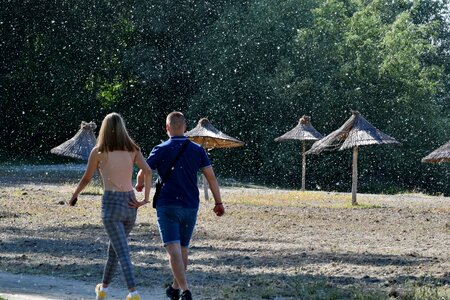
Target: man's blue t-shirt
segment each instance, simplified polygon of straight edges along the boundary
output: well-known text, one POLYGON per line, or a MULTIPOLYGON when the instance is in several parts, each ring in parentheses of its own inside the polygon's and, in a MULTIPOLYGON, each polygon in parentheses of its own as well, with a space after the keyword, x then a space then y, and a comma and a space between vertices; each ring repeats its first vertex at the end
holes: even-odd
MULTIPOLYGON (((212 167, 205 150, 199 145, 190 141, 177 162, 172 173, 162 187, 160 196, 157 203, 157 207, 168 206, 180 206, 184 208, 199 208, 199 190, 197 184, 197 174, 199 170, 208 167, 212 167)), ((160 177, 164 176, 180 150, 182 145, 187 138, 183 136, 174 136, 168 140, 154 147, 146 161, 152 170, 157 170, 160 177)))

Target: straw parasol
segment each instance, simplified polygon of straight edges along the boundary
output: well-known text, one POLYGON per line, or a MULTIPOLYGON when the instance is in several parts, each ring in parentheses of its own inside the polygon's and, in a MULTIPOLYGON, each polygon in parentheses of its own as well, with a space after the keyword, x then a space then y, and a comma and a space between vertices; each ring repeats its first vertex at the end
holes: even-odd
POLYGON ((449 141, 429 154, 421 160, 422 162, 431 163, 435 163, 450 162, 450 141, 449 141))
POLYGON ((358 150, 359 146, 370 145, 393 144, 400 144, 397 140, 390 136, 380 131, 371 124, 357 111, 352 111, 352 115, 341 127, 320 140, 314 143, 309 151, 307 151, 307 154, 318 154, 326 149, 337 149, 342 150, 350 148, 353 148, 352 195, 352 205, 357 205, 356 195, 357 187, 357 168, 358 150))
POLYGON ((205 149, 224 148, 230 148, 243 146, 245 143, 227 135, 223 133, 217 129, 211 124, 207 118, 201 118, 195 128, 189 131, 185 134, 189 139, 198 144, 202 145, 205 149))
POLYGON ((301 190, 305 191, 306 162, 306 157, 305 153, 306 147, 306 141, 316 141, 322 138, 322 136, 311 124, 309 116, 302 116, 299 121, 298 125, 278 138, 275 138, 275 141, 278 142, 290 140, 298 140, 302 142, 302 177, 301 190))
MULTIPOLYGON (((245 143, 227 135, 223 133, 217 129, 211 124, 207 118, 201 118, 195 128, 189 131, 185 134, 190 140, 196 143, 201 145, 204 149, 225 148, 230 148, 239 147, 245 145, 245 143)), ((208 192, 208 188, 206 179, 203 175, 203 181, 205 196, 206 201, 209 199, 208 192)))
POLYGON ((82 121, 80 126, 80 130, 69 140, 58 146, 50 150, 51 153, 83 160, 88 160, 91 151, 96 143, 96 138, 94 132, 97 126, 93 121, 89 123, 82 121))

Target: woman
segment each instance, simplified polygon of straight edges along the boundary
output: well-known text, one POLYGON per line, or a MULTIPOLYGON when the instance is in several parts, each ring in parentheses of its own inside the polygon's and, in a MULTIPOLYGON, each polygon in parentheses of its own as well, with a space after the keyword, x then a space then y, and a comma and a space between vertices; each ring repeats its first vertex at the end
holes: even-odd
POLYGON ((90 154, 86 170, 70 200, 69 205, 75 205, 78 196, 91 180, 94 173, 98 168, 103 180, 104 191, 102 199, 102 209, 101 214, 103 223, 109 238, 108 257, 104 270, 102 283, 97 285, 95 289, 98 300, 106 298, 107 289, 115 269, 119 261, 126 280, 129 292, 127 300, 141 300, 136 288, 134 271, 131 263, 127 238, 135 223, 137 208, 149 202, 149 196, 151 185, 151 170, 145 160, 139 148, 129 136, 121 116, 115 112, 106 116, 102 123, 96 145, 90 154), (145 184, 144 200, 137 201, 133 192, 132 179, 133 167, 134 163, 145 172, 145 184))

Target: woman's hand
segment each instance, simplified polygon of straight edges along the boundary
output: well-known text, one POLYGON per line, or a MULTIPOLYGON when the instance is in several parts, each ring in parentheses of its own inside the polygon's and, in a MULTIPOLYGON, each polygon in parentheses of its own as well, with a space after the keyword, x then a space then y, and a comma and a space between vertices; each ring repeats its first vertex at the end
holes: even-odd
POLYGON ((139 201, 135 198, 131 198, 129 202, 129 207, 131 208, 135 208, 137 209, 142 206, 148 203, 149 203, 149 201, 145 199, 141 201, 139 201))

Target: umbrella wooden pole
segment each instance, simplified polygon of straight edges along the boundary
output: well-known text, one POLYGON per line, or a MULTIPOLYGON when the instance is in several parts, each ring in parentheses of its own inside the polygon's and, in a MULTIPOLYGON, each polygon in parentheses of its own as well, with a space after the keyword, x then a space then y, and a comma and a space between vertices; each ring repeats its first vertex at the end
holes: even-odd
POLYGON ((305 141, 302 141, 302 178, 301 187, 301 191, 305 191, 305 186, 306 168, 306 162, 305 145, 305 141))
MULTIPOLYGON (((202 174, 202 178, 204 191, 204 196, 206 201, 210 201, 209 200, 208 188, 209 188, 206 177, 202 174)), ((206 152, 206 147, 204 145, 202 141, 202 146, 205 150, 206 152)))
POLYGON ((209 200, 208 187, 209 189, 208 183, 205 176, 202 174, 203 183, 204 191, 205 200, 209 201, 207 200, 209 200))
POLYGON ((357 188, 358 174, 357 170, 358 152, 358 148, 357 146, 353 148, 353 153, 352 172, 352 205, 358 205, 357 200, 357 188))

